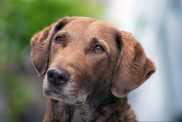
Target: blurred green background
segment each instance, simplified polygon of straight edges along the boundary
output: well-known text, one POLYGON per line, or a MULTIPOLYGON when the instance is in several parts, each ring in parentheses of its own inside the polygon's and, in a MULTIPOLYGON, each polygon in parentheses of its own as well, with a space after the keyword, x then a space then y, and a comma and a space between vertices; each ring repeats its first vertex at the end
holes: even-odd
MULTIPOLYGON (((31 56, 30 58, 31 51, 30 40, 33 34, 40 30, 44 27, 51 24, 59 19, 64 16, 82 16, 99 17, 102 11, 101 6, 98 2, 96 3, 92 0, 0 0, 0 116, 1 120, 13 120, 22 121, 26 120, 26 116, 25 110, 29 109, 32 103, 39 99, 35 87, 32 87, 33 77, 36 77, 34 73, 33 69, 31 65, 31 56)), ((41 117, 31 119, 41 120, 43 118, 41 117)))

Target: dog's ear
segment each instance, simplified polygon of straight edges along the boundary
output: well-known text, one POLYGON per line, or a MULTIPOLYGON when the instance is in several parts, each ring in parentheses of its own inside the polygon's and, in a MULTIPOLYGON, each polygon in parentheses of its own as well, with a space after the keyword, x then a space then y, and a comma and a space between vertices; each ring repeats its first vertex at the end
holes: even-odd
POLYGON ((122 45, 119 57, 117 62, 115 71, 113 77, 112 85, 111 90, 114 96, 115 95, 117 97, 123 97, 125 96, 131 91, 139 86, 152 75, 155 71, 155 67, 151 60, 147 58, 144 51, 142 47, 130 33, 122 31, 121 33, 120 40, 122 45))
POLYGON ((63 17, 65 18, 61 19, 49 26, 44 28, 43 30, 37 33, 33 36, 31 40, 32 48, 32 52, 31 57, 32 55, 32 61, 35 68, 38 73, 39 77, 40 76, 44 75, 48 67, 50 59, 50 55, 51 45, 54 35, 60 30, 69 22, 75 18, 73 17, 63 17))

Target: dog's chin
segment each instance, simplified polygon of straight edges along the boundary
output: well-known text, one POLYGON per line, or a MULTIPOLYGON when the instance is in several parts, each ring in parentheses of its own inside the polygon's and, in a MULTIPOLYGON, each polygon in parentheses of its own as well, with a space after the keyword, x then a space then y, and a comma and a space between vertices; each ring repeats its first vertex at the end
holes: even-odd
POLYGON ((87 98, 87 95, 85 94, 77 94, 79 95, 75 94, 76 95, 70 94, 72 95, 68 94, 67 95, 62 93, 58 93, 57 91, 48 89, 46 88, 44 88, 43 91, 44 96, 45 96, 52 99, 59 101, 62 101, 68 104, 77 105, 81 105, 85 103, 87 98))

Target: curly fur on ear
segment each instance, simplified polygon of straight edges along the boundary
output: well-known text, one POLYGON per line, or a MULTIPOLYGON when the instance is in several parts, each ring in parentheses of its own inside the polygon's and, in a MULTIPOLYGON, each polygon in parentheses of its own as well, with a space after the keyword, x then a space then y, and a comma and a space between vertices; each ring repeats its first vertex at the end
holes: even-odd
POLYGON ((32 52, 31 57, 32 55, 32 61, 37 72, 38 72, 39 76, 41 76, 45 74, 49 64, 50 58, 50 53, 52 40, 55 34, 61 29, 69 22, 75 18, 73 17, 63 17, 65 18, 61 19, 53 24, 47 27, 46 27, 41 31, 37 33, 33 36, 31 40, 32 46, 32 52))
POLYGON ((151 60, 147 58, 144 51, 142 47, 136 40, 132 35, 131 33, 126 32, 122 31, 121 34, 121 39, 123 46, 121 50, 120 56, 119 56, 117 64, 113 78, 111 91, 115 96, 120 97, 126 96, 128 93, 139 86, 152 75, 155 71, 155 67, 151 60))

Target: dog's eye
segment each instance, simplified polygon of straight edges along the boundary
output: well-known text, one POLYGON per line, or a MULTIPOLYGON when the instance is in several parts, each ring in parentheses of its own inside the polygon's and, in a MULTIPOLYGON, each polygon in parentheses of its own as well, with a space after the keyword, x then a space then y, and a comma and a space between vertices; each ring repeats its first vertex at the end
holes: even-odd
POLYGON ((55 41, 61 43, 63 43, 65 39, 65 36, 57 36, 56 38, 55 36, 55 41))
POLYGON ((102 46, 98 45, 96 45, 93 49, 95 53, 98 53, 99 54, 104 52, 104 48, 102 46))

